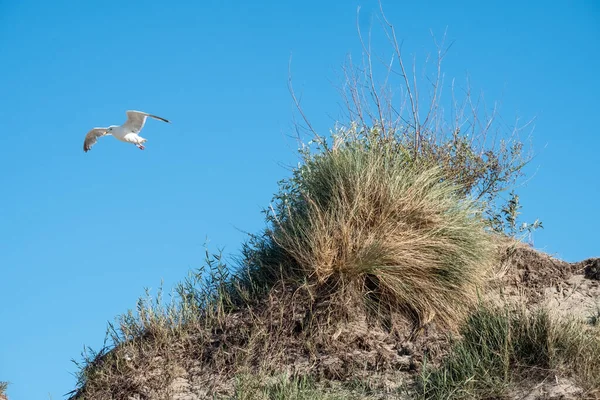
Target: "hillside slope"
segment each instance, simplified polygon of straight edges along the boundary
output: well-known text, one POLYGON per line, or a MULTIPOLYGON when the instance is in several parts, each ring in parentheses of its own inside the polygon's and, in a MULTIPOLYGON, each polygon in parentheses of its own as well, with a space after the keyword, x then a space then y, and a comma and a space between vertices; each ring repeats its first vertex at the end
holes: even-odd
POLYGON ((138 306, 109 327, 111 346, 86 356, 80 368, 78 385, 70 399, 252 399, 413 398, 430 399, 567 398, 596 398, 600 393, 600 349, 598 259, 570 264, 540 252, 512 238, 519 234, 518 227, 537 228, 538 224, 518 224, 518 196, 512 195, 508 203, 499 210, 493 202, 501 188, 519 167, 507 162, 504 176, 493 153, 476 152, 455 135, 449 140, 461 157, 448 157, 448 145, 427 141, 415 153, 414 138, 375 127, 353 127, 335 135, 332 148, 324 143, 317 153, 303 153, 303 163, 282 184, 267 215, 267 228, 244 244, 238 267, 232 272, 220 255, 207 255, 206 268, 194 272, 177 287, 177 296, 166 306, 159 297, 140 299, 138 306))
MULTIPOLYGON (((222 315, 219 325, 197 326, 184 334, 176 332, 166 333, 164 337, 142 337, 98 356, 91 364, 92 370, 86 382, 72 398, 106 399, 113 398, 148 399, 260 398, 423 398, 415 384, 423 373, 423 362, 439 365, 450 350, 451 344, 445 333, 433 324, 421 328, 400 314, 390 314, 388 318, 396 318, 395 329, 389 330, 349 298, 341 308, 337 304, 332 310, 331 299, 301 287, 276 287, 255 307, 222 315), (310 377, 305 386, 285 377, 310 377), (287 393, 282 397, 273 397, 273 393, 287 393)), ((599 258, 571 264, 553 258, 521 244, 508 249, 495 278, 490 281, 486 300, 523 304, 531 311, 545 305, 562 318, 574 316, 583 323, 598 324, 600 299, 598 275, 599 258)), ((546 376, 513 385, 504 392, 511 398, 544 399, 597 398, 598 390, 584 389, 565 371, 557 372, 551 381, 546 376)))

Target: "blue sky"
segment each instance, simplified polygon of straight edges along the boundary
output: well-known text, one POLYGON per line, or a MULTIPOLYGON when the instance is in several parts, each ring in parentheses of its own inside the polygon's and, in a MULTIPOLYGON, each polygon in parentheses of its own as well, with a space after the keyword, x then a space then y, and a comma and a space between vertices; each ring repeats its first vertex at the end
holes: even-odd
MULTIPOLYGON (((106 0, 97 2, 0 0, 0 249, 0 380, 10 380, 10 399, 60 398, 74 387, 75 360, 85 345, 100 347, 108 321, 132 307, 145 288, 171 287, 202 262, 204 243, 236 256, 246 232, 257 232, 264 226, 260 210, 268 204, 279 180, 289 175, 285 166, 296 162, 296 143, 291 139, 294 111, 287 88, 288 62, 291 54, 294 83, 315 126, 324 131, 332 126, 341 101, 335 88, 346 55, 360 52, 356 31, 356 6, 361 5, 361 26, 367 26, 378 6, 374 0, 274 2, 220 1, 175 2, 106 0), (83 137, 90 127, 124 123, 126 109, 144 110, 172 120, 170 125, 150 120, 144 129, 146 151, 104 137, 87 155, 82 150, 83 137)), ((461 83, 468 74, 475 89, 484 91, 487 101, 500 100, 503 118, 536 118, 532 139, 537 156, 528 168, 531 178, 519 191, 524 207, 524 220, 542 219, 545 229, 534 234, 535 246, 571 262, 599 255, 600 137, 595 119, 600 98, 600 8, 595 1, 515 1, 498 2, 464 1, 384 1, 385 10, 408 54, 421 60, 433 49, 430 30, 438 35, 448 28, 448 40, 454 42, 443 71, 461 83)), ((375 43, 380 49, 389 50, 382 41, 375 43)))

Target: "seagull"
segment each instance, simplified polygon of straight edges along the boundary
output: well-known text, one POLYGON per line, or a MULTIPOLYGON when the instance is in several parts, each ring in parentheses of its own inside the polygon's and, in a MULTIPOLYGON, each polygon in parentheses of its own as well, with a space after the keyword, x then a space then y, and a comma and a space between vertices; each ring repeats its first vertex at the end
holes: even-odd
POLYGON ((86 134, 83 147, 84 152, 88 152, 97 141, 98 138, 103 136, 110 135, 121 141, 134 144, 141 150, 145 149, 143 144, 148 140, 139 136, 139 134, 143 127, 147 118, 150 117, 167 123, 171 123, 167 119, 143 112, 132 110, 126 111, 127 119, 125 123, 121 126, 113 125, 106 127, 97 127, 92 129, 86 134))

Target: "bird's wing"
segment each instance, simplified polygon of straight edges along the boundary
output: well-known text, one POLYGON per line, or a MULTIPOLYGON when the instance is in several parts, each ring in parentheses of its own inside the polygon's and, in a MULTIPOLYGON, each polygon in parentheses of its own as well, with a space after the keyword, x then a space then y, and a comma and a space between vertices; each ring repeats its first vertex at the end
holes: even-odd
POLYGON ((164 122, 171 123, 168 120, 158 116, 139 111, 131 110, 126 111, 127 117, 127 121, 123 125, 123 127, 137 133, 142 129, 145 123, 147 116, 164 122))
POLYGON ((86 134, 83 147, 84 151, 85 152, 89 151, 92 147, 97 141, 98 138, 106 135, 110 135, 111 134, 107 132, 107 128, 93 128, 86 134))

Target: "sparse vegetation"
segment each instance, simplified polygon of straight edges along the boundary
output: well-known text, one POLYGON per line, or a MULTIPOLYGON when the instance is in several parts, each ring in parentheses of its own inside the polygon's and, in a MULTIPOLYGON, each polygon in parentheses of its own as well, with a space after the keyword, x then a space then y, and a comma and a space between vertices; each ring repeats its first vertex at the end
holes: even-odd
MULTIPOLYGON (((297 123, 296 129, 303 151, 329 152, 341 142, 358 140, 381 143, 394 147, 413 164, 421 168, 437 167, 441 169, 445 177, 461 186, 464 195, 483 202, 486 220, 490 228, 510 235, 510 222, 505 211, 511 209, 511 203, 515 198, 514 191, 508 199, 502 198, 502 194, 515 186, 524 175, 524 168, 534 157, 519 136, 533 121, 522 123, 517 118, 513 124, 506 124, 500 119, 497 104, 488 109, 483 95, 474 93, 469 81, 461 88, 453 78, 448 86, 442 71, 442 65, 450 47, 446 45, 446 35, 439 43, 436 39, 434 54, 426 54, 424 65, 407 65, 401 44, 396 35, 395 27, 389 22, 381 7, 380 20, 383 34, 392 50, 378 54, 371 42, 374 33, 369 31, 366 42, 359 27, 358 34, 363 50, 358 64, 350 54, 343 68, 343 81, 339 88, 343 106, 334 134, 327 136, 317 131, 304 111, 290 80, 289 88, 303 124, 297 123), (306 144, 300 137, 307 133, 311 140, 306 144), (442 96, 449 91, 450 95, 442 96)), ((524 225, 534 230, 541 226, 541 221, 524 225)), ((517 213, 512 213, 513 223, 517 225, 517 213)))

